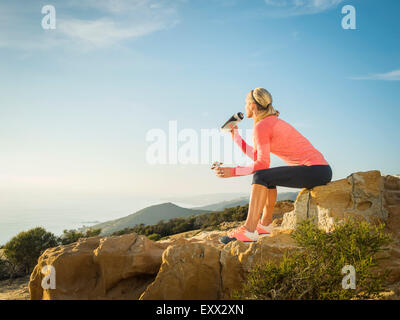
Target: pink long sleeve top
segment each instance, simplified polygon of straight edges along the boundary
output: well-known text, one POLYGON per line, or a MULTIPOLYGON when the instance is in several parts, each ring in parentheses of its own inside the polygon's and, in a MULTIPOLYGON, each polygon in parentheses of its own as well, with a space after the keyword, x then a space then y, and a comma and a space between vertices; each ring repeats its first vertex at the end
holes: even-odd
POLYGON ((259 170, 270 168, 270 152, 279 157, 290 166, 304 165, 308 166, 313 165, 328 165, 322 154, 301 134, 291 125, 275 115, 271 115, 263 119, 256 124, 253 130, 253 134, 257 146, 256 151, 242 139, 237 130, 234 131, 234 140, 246 155, 250 157, 255 162, 247 166, 238 166, 231 169, 231 176, 242 176, 251 174, 259 170))

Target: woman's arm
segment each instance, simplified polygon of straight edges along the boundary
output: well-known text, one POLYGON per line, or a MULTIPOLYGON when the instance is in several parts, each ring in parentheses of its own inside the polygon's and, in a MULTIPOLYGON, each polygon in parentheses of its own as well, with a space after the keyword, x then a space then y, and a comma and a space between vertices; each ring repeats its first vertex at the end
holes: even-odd
POLYGON ((239 166, 231 168, 231 176, 242 176, 251 174, 256 171, 269 168, 270 164, 270 132, 265 130, 265 126, 262 131, 262 127, 256 125, 254 132, 256 142, 257 146, 256 159, 253 164, 246 166, 239 166))
POLYGON ((246 155, 254 161, 256 158, 257 160, 257 151, 255 154, 253 148, 245 142, 239 134, 237 127, 235 127, 232 131, 232 137, 234 141, 242 150, 246 155))

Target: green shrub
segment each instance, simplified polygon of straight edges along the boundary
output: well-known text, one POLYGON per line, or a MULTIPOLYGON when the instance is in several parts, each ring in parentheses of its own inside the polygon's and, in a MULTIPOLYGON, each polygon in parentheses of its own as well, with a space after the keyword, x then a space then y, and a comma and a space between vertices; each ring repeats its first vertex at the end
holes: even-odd
POLYGON ((379 260, 377 253, 385 249, 384 247, 392 241, 391 236, 384 232, 384 225, 375 226, 364 222, 359 223, 352 221, 336 227, 334 231, 327 233, 321 230, 310 220, 301 222, 293 237, 300 248, 291 253, 286 252, 281 262, 277 264, 270 262, 256 265, 249 273, 246 281, 241 290, 233 292, 232 298, 247 299, 314 299, 374 299, 379 298, 382 291, 384 282, 388 274, 387 272, 377 272, 376 267, 379 260), (352 265, 356 272, 356 289, 342 289, 342 282, 344 275, 341 271, 345 265, 352 265))
POLYGON ((101 229, 87 229, 85 233, 77 231, 77 230, 72 229, 70 230, 64 230, 62 235, 58 238, 58 242, 63 245, 66 245, 75 242, 79 240, 79 238, 85 238, 97 236, 101 233, 101 229))
POLYGON ((204 213, 183 218, 174 218, 167 221, 160 220, 156 225, 149 225, 139 224, 131 228, 126 228, 113 233, 110 235, 117 236, 133 232, 148 236, 154 234, 158 234, 162 237, 166 237, 172 235, 185 232, 199 229, 206 230, 216 230, 221 222, 242 221, 246 219, 248 210, 248 205, 243 206, 239 206, 225 209, 221 211, 217 212, 204 213))
POLYGON ((157 241, 161 239, 161 236, 159 234, 155 233, 152 234, 147 237, 151 240, 156 241, 157 241))
POLYGON ((99 229, 90 229, 86 230, 85 234, 84 235, 85 238, 94 237, 100 235, 101 231, 100 227, 99 229))
POLYGON ((4 254, 7 260, 14 264, 18 265, 24 268, 26 274, 30 273, 33 268, 36 264, 39 257, 47 248, 54 247, 58 245, 57 239, 55 235, 46 231, 43 227, 38 227, 27 231, 21 232, 15 236, 8 242, 4 245, 4 254))
POLYGON ((0 260, 0 280, 9 279, 11 280, 16 277, 20 277, 25 275, 25 269, 20 265, 9 261, 4 258, 0 260))
POLYGON ((70 230, 64 230, 62 235, 58 238, 58 242, 63 245, 65 245, 78 241, 78 239, 83 237, 83 233, 77 231, 77 230, 72 229, 70 230))

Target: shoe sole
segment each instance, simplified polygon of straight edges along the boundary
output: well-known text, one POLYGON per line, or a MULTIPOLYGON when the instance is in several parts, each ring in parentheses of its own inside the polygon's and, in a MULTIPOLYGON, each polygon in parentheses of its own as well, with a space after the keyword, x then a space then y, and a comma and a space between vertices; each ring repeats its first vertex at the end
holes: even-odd
POLYGON ((227 243, 221 241, 223 240, 220 240, 225 238, 223 237, 222 236, 219 240, 220 243, 226 245, 224 244, 228 244, 230 242, 236 241, 240 241, 246 243, 252 243, 257 242, 257 240, 255 241, 247 241, 239 240, 235 238, 230 238, 226 236, 224 236, 228 239, 226 240, 231 239, 233 239, 226 242, 227 243))

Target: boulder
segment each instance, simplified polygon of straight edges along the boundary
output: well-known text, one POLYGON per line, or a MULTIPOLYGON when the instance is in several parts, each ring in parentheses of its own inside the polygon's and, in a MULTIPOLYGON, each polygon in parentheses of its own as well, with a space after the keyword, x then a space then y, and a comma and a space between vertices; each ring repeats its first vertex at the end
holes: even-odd
POLYGON ((216 235, 221 237, 221 233, 217 232, 210 235, 200 242, 186 241, 168 247, 163 254, 161 268, 153 283, 148 286, 141 296, 141 300, 166 300, 173 299, 177 300, 194 299, 211 300, 220 299, 229 299, 231 292, 241 286, 246 274, 255 264, 270 261, 279 261, 286 250, 290 251, 296 247, 289 235, 283 234, 273 237, 263 237, 256 243, 249 244, 237 241, 224 245, 218 243, 216 235))
POLYGON ((385 222, 389 231, 393 234, 395 241, 385 253, 389 257, 380 265, 392 271, 389 282, 395 284, 400 282, 400 177, 393 175, 381 175, 379 171, 356 172, 347 177, 310 190, 304 189, 299 193, 294 204, 288 203, 278 209, 283 216, 273 222, 278 225, 270 236, 261 237, 256 243, 231 242, 226 245, 219 243, 218 239, 230 229, 241 223, 235 222, 225 223, 220 226, 221 230, 207 231, 197 230, 174 236, 162 241, 155 242, 142 235, 130 234, 102 238, 98 237, 82 239, 75 243, 46 250, 39 259, 37 265, 31 274, 29 288, 31 299, 164 299, 229 299, 232 292, 241 286, 248 271, 258 263, 269 261, 279 262, 285 253, 297 248, 290 235, 295 229, 299 222, 311 216, 320 228, 328 232, 334 228, 337 223, 342 223, 351 218, 373 222, 385 222), (56 289, 42 289, 42 267, 52 265, 56 271, 56 289))
POLYGON ((167 245, 151 241, 147 237, 135 234, 126 235, 106 238, 94 237, 80 240, 73 244, 47 249, 40 258, 30 277, 29 290, 31 299, 57 300, 64 299, 137 299, 146 287, 154 280, 160 266, 162 253, 167 245), (45 265, 52 265, 56 273, 56 289, 42 289, 42 282, 44 275, 41 271, 45 265))
POLYGON ((283 230, 294 230, 299 222, 307 218, 314 218, 319 227, 327 232, 331 231, 336 223, 341 223, 346 221, 350 218, 358 220, 364 220, 370 222, 387 222, 389 215, 398 215, 400 200, 397 196, 397 191, 388 190, 386 186, 389 185, 393 188, 399 188, 397 183, 400 179, 393 176, 382 176, 378 170, 353 173, 344 179, 333 181, 326 185, 314 187, 313 189, 304 189, 299 193, 295 202, 294 209, 283 216, 283 221, 280 228, 283 230), (389 197, 390 201, 386 201, 389 197))

